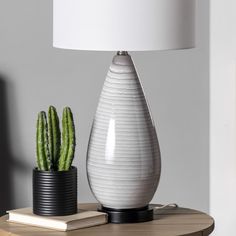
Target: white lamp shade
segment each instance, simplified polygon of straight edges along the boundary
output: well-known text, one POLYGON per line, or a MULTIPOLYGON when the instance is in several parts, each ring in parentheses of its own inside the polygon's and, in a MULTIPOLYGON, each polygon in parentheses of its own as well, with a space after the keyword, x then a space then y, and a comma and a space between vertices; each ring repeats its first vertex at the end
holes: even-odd
POLYGON ((53 43, 54 47, 69 49, 88 50, 115 51, 139 51, 156 50, 181 49, 194 47, 195 41, 195 0, 54 0, 53 12, 53 43))

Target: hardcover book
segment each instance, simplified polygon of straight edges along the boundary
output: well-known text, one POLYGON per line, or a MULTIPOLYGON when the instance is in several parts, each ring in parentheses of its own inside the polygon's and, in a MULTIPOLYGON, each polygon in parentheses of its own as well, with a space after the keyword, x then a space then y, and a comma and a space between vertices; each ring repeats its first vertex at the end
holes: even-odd
POLYGON ((29 225, 46 228, 52 229, 60 231, 66 231, 78 229, 88 227, 104 224, 108 222, 107 214, 102 212, 92 211, 78 210, 78 213, 72 215, 64 216, 40 216, 33 214, 32 209, 33 208, 24 208, 20 209, 10 210, 6 212, 10 215, 8 221, 11 222, 19 223, 29 225))

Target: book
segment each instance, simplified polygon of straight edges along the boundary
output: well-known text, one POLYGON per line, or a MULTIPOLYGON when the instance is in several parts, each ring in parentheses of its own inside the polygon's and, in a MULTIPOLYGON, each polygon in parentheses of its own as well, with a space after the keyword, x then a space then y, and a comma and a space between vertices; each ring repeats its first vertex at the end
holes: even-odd
POLYGON ((105 213, 94 211, 78 210, 78 213, 76 214, 64 216, 40 216, 33 214, 32 209, 33 208, 23 208, 19 209, 11 210, 7 211, 9 217, 8 221, 11 222, 18 223, 40 227, 52 229, 60 231, 67 231, 72 230, 104 224, 108 222, 108 218, 106 213, 105 213))

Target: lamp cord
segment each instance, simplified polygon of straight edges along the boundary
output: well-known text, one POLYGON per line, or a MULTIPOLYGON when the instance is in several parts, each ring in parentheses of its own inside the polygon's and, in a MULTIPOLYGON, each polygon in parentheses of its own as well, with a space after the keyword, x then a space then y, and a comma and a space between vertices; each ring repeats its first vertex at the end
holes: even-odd
POLYGON ((163 209, 169 209, 178 208, 178 205, 175 203, 172 203, 168 204, 160 206, 156 206, 153 208, 154 212, 154 214, 158 214, 158 210, 163 209))

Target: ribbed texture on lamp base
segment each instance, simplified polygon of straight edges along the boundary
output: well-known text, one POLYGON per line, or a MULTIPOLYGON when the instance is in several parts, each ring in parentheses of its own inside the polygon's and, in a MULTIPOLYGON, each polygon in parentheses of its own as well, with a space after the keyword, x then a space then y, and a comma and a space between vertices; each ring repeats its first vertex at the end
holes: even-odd
POLYGON ((88 177, 91 189, 97 200, 105 207, 119 209, 137 208, 146 206, 151 200, 156 190, 160 178, 161 164, 159 146, 155 129, 141 85, 131 58, 129 55, 118 55, 114 57, 105 81, 92 127, 88 149, 87 158, 87 169, 88 177))

